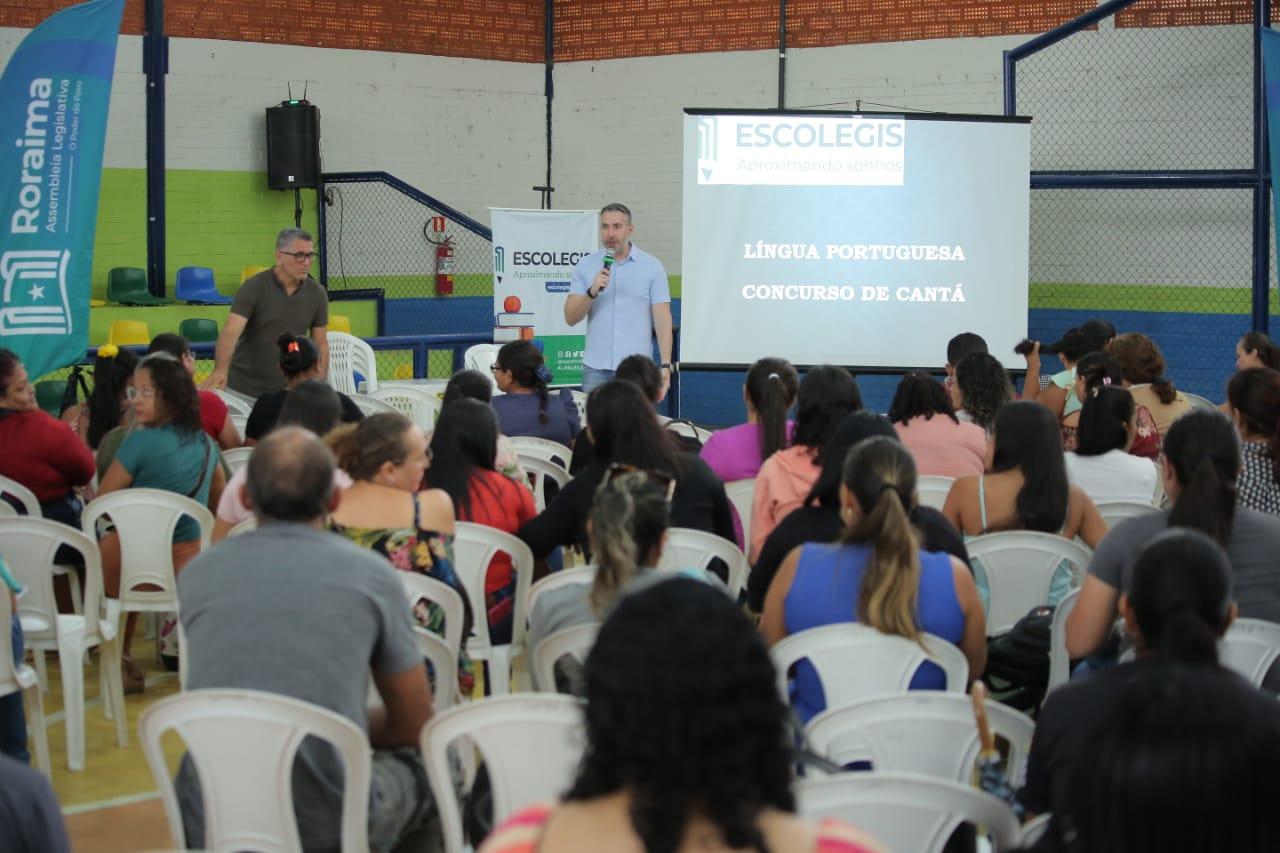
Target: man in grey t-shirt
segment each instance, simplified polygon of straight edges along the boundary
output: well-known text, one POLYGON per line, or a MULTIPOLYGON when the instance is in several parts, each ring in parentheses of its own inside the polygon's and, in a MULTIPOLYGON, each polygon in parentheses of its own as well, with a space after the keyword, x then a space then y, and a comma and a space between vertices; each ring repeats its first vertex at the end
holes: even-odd
POLYGON ((233 390, 255 397, 284 387, 284 377, 279 367, 278 338, 283 334, 305 336, 309 331, 319 350, 319 366, 322 379, 328 373, 328 293, 309 273, 315 254, 311 235, 300 229, 289 228, 281 231, 276 241, 275 266, 245 280, 236 294, 225 324, 216 344, 214 371, 201 387, 213 390, 228 386, 233 390))
MULTIPOLYGON (((178 582, 189 689, 236 688, 266 691, 302 700, 341 714, 368 731, 374 754, 368 837, 374 849, 389 849, 433 815, 434 807, 417 747, 420 730, 433 714, 428 682, 402 586, 389 562, 323 529, 324 515, 338 504, 331 488, 335 462, 327 449, 313 434, 294 426, 274 431, 257 446, 249 464, 245 496, 260 524, 256 531, 226 540, 194 560, 183 571, 178 582), (374 715, 365 710, 369 670, 387 711, 374 715)), ((293 769, 293 798, 303 845, 308 851, 339 847, 343 774, 340 762, 328 745, 310 739, 301 746, 293 769)), ((203 812, 198 779, 188 758, 184 759, 176 784, 190 848, 204 848, 203 812)))

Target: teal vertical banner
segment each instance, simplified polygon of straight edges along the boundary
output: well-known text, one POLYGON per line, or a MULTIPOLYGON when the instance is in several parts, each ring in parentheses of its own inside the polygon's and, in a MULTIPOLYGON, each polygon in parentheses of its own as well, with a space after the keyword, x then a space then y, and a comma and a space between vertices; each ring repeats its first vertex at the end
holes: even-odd
POLYGON ((80 360, 87 346, 91 270, 106 128, 117 40, 125 0, 92 0, 55 13, 25 36, 0 77, 0 317, 0 345, 16 351, 33 378, 80 360))
MULTIPOLYGON (((1275 172, 1280 166, 1280 33, 1264 26, 1261 30, 1261 39, 1267 121, 1268 141, 1273 197, 1276 211, 1280 211, 1280 199, 1276 195, 1276 181, 1275 172)), ((1277 246, 1280 246, 1280 219, 1276 219, 1274 224, 1277 236, 1277 246)))

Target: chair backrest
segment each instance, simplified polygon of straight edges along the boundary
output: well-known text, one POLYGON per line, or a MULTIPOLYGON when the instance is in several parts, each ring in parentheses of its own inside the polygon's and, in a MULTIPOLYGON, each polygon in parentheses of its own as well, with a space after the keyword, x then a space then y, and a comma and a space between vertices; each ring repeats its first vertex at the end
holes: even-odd
POLYGON ((239 435, 244 436, 249 416, 232 412, 229 416, 233 423, 239 435))
POLYGON ((750 543, 750 530, 756 478, 725 482, 726 494, 736 513, 742 530, 744 543, 750 543))
POLYGON ((347 334, 352 334, 352 328, 350 318, 345 315, 330 313, 328 319, 328 324, 327 328, 329 332, 339 332, 347 334))
POLYGON ((1080 590, 1073 590, 1056 605, 1051 626, 1049 656, 1049 670, 1046 694, 1067 683, 1070 677, 1070 658, 1066 645, 1066 623, 1078 600, 1080 590))
POLYGON ((233 474, 241 468, 247 465, 254 449, 253 447, 239 447, 221 451, 223 460, 226 464, 233 474))
POLYGON ((251 414, 254 401, 248 398, 228 389, 220 389, 215 392, 222 401, 227 405, 229 412, 233 415, 241 415, 247 418, 251 414))
POLYGON ((425 432, 430 432, 434 429, 441 407, 440 398, 433 392, 423 388, 401 385, 381 385, 375 391, 370 392, 369 396, 388 404, 409 418, 425 432))
POLYGON ((414 626, 414 633, 420 653, 430 663, 433 677, 432 682, 433 706, 436 711, 444 710, 458 703, 460 690, 458 682, 458 656, 440 636, 419 626, 414 626))
POLYGON ((119 301, 121 297, 127 297, 143 293, 150 295, 147 286, 147 272, 141 268, 117 267, 109 270, 108 277, 107 298, 111 301, 119 301))
MULTIPOLYGON (((26 687, 24 680, 19 678, 19 668, 22 664, 15 664, 14 659, 12 641, 12 632, 7 628, 11 623, 13 617, 9 595, 0 593, 0 625, 6 626, 6 630, 0 631, 0 658, 0 696, 7 696, 14 693, 21 693, 26 687)), ((48 773, 48 765, 44 768, 48 773)))
POLYGON ((580 418, 580 423, 585 427, 587 420, 587 402, 589 394, 581 390, 575 389, 571 389, 570 393, 578 410, 580 418))
MULTIPOLYGON (((464 641, 463 632, 465 613, 465 606, 462 596, 452 587, 440 580, 414 572, 398 571, 397 575, 401 580, 409 607, 413 608, 419 600, 424 598, 440 607, 444 614, 445 623, 443 641, 452 651, 456 659, 464 641)), ((484 618, 484 611, 478 611, 477 618, 484 618)))
POLYGON ((522 458, 537 458, 558 465, 567 472, 572 458, 572 449, 558 442, 545 438, 530 436, 510 436, 509 438, 516 453, 522 458))
POLYGON ((179 323, 179 334, 192 343, 216 342, 219 334, 218 324, 215 320, 207 318, 186 318, 179 323))
POLYGON ((796 786, 798 813, 811 820, 836 818, 857 826, 885 845, 887 849, 915 853, 941 853, 956 828, 963 822, 973 823, 992 839, 994 851, 1011 850, 1017 846, 1020 836, 1019 822, 1010 806, 1000 799, 964 784, 909 773, 866 773, 859 772, 799 781, 796 786))
POLYGON ((871 627, 854 623, 844 623, 805 630, 784 638, 770 650, 778 671, 779 691, 784 698, 788 697, 787 674, 791 666, 801 660, 808 660, 821 681, 827 709, 839 708, 882 695, 906 692, 914 675, 922 664, 930 660, 944 671, 948 691, 964 693, 968 680, 968 661, 960 650, 942 638, 926 633, 921 638, 927 653, 921 644, 903 637, 884 634, 871 627))
MULTIPOLYGON (((38 517, 20 517, 0 518, 0 553, 16 580, 26 589, 18 604, 18 611, 27 640, 56 640, 58 633, 58 612, 53 583, 55 556, 61 547, 66 547, 81 555, 85 568, 84 599, 82 611, 85 615, 85 639, 88 645, 101 638, 102 572, 100 551, 95 539, 67 525, 38 517)), ((0 619, 0 625, 8 625, 6 621, 0 619)))
POLYGON ((175 846, 182 848, 186 837, 161 738, 169 729, 178 731, 199 777, 204 806, 205 847, 210 850, 296 851, 302 849, 293 807, 291 781, 295 754, 306 737, 318 737, 333 746, 343 762, 344 778, 341 823, 342 851, 368 851, 368 805, 371 774, 371 749, 365 733, 351 721, 331 711, 296 699, 261 691, 218 689, 190 691, 158 701, 145 710, 139 721, 139 733, 145 755, 162 800, 175 846))
POLYGON ((179 268, 176 274, 176 295, 179 300, 186 301, 202 301, 231 302, 230 298, 222 295, 216 288, 214 274, 212 268, 191 266, 179 268))
POLYGON ((148 326, 144 321, 122 320, 117 320, 112 322, 109 328, 108 343, 118 346, 129 345, 146 345, 150 343, 151 338, 148 326))
POLYGON ((699 443, 704 445, 712 437, 712 432, 696 425, 684 421, 670 420, 663 424, 664 428, 681 436, 688 438, 696 439, 699 443))
POLYGON ((535 456, 528 456, 519 452, 517 456, 521 465, 528 474, 532 476, 532 488, 536 510, 540 513, 546 509, 546 483, 548 479, 555 482, 562 490, 572 478, 565 468, 557 464, 535 456))
POLYGON ((971 559, 978 561, 987 579, 990 598, 987 610, 986 635, 990 637, 1007 631, 1033 608, 1047 603, 1053 577, 1063 559, 1070 562, 1076 586, 1086 569, 1092 553, 1085 545, 1054 534, 1032 531, 1006 531, 981 535, 967 541, 966 546, 971 559))
POLYGON ((6 501, 0 499, 0 518, 17 517, 19 514, 17 510, 10 504, 6 501))
POLYGON ((1156 512, 1160 509, 1153 503, 1149 503, 1126 501, 1103 501, 1096 504, 1097 509, 1109 529, 1114 527, 1123 520, 1156 512))
POLYGON ((590 622, 566 628, 549 635, 541 640, 530 652, 530 668, 535 688, 541 691, 556 692, 555 669, 556 663, 566 656, 570 656, 580 663, 584 662, 594 643, 600 627, 600 623, 590 622))
POLYGON ((955 478, 936 475, 925 475, 917 477, 917 497, 919 505, 941 510, 944 505, 955 478))
POLYGON ((468 347, 464 354, 464 368, 477 371, 489 379, 496 391, 496 383, 493 377, 492 368, 497 359, 497 355, 502 345, 494 344, 478 344, 468 347))
POLYGON ((399 409, 390 403, 372 396, 358 393, 352 393, 347 395, 366 417, 381 413, 389 413, 400 414, 399 409))
POLYGON ((18 503, 26 515, 35 518, 42 517, 42 512, 40 502, 34 493, 24 485, 6 476, 0 475, 0 495, 8 495, 18 503))
POLYGON ((745 587, 749 567, 745 556, 734 542, 701 530, 674 527, 668 529, 666 542, 659 565, 660 569, 674 570, 689 569, 707 569, 712 560, 719 558, 728 566, 727 586, 732 597, 736 599, 745 587))
POLYGON ((327 335, 330 363, 327 379, 328 383, 337 391, 350 395, 361 391, 354 376, 357 372, 362 376, 365 383, 362 393, 371 394, 378 389, 377 376, 376 357, 371 347, 361 339, 345 333, 329 331, 327 335))
MULTIPOLYGON (((959 782, 971 781, 981 748, 970 696, 932 691, 915 691, 897 696, 883 696, 841 708, 825 711, 814 717, 804 729, 811 748, 843 768, 856 761, 870 760, 873 771, 918 773, 959 782)), ((989 701, 985 704, 992 733, 1009 741, 1007 765, 1011 770, 1010 783, 1019 788, 1035 725, 1029 717, 998 702, 989 701)))
MULTIPOLYGON (((467 592, 475 618, 475 639, 468 644, 468 651, 475 657, 484 658, 491 645, 486 614, 485 579, 490 562, 497 553, 504 552, 511 556, 516 580, 516 590, 513 606, 513 613, 526 612, 525 603, 531 583, 534 562, 532 553, 527 545, 517 537, 487 526, 466 522, 456 522, 455 527, 454 552, 456 571, 467 592)), ((523 645, 526 627, 523 620, 515 619, 513 624, 512 647, 523 645)))
POLYGON ((1187 392, 1183 392, 1183 394, 1194 409, 1201 410, 1216 411, 1219 407, 1211 401, 1199 395, 1187 392))
POLYGON ((249 532, 257 529, 257 521, 256 517, 250 517, 233 526, 226 536, 230 537, 242 535, 249 532))
POLYGON ((539 597, 547 592, 569 586, 580 585, 586 587, 593 583, 597 569, 596 565, 586 565, 563 569, 550 574, 540 579, 531 585, 525 603, 526 608, 524 612, 515 614, 518 619, 522 617, 526 625, 531 617, 539 597))
POLYGON ((1047 831, 1052 817, 1051 813, 1043 813, 1024 824, 1019 842, 1019 847, 1026 850, 1032 850, 1047 831))
POLYGON ((171 549, 174 530, 182 516, 189 516, 199 524, 201 551, 209 546, 214 519, 208 508, 189 498, 169 491, 146 488, 128 488, 96 498, 85 507, 82 516, 82 530, 94 530, 99 517, 110 515, 120 539, 122 561, 119 599, 124 609, 155 610, 173 609, 177 602, 176 585, 171 549), (157 590, 142 590, 135 587, 149 584, 157 586, 157 590))
MULTIPOLYGON (((421 748, 443 828, 446 853, 461 853, 465 844, 462 819, 450 775, 449 749, 465 739, 481 753, 487 767, 492 793, 492 818, 495 826, 520 809, 538 802, 558 799, 573 780, 585 741, 580 702, 572 697, 545 693, 493 697, 459 706, 435 715, 421 733, 421 748)), ((481 839, 471 839, 476 846, 481 839)))
POLYGON ((1219 655, 1222 664, 1248 679, 1256 686, 1261 686, 1266 675, 1280 655, 1280 624, 1258 619, 1238 618, 1232 624, 1219 646, 1219 655))

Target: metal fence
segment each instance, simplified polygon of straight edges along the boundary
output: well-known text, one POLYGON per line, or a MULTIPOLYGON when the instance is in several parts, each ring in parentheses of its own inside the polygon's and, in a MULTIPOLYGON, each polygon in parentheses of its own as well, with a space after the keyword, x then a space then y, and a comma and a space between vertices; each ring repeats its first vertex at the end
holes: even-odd
POLYGON ((1146 332, 1164 349, 1171 373, 1185 388, 1219 398, 1226 373, 1232 368, 1234 338, 1250 328, 1267 328, 1269 292, 1275 287, 1275 261, 1271 244, 1269 187, 1264 168, 1255 25, 1146 26, 1163 0, 1114 0, 1005 54, 1005 113, 1032 116, 1030 264, 1032 331, 1051 336, 1086 316, 1110 316, 1120 329, 1146 332))

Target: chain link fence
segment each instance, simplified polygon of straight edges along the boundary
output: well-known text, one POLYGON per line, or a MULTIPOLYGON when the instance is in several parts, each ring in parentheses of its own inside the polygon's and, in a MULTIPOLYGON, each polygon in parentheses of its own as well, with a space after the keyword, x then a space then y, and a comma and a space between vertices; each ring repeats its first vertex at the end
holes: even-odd
MULTIPOLYGON (((1190 170, 1222 172, 1253 169, 1253 25, 1139 27, 1161 0, 1139 0, 1117 15, 1016 62, 1017 114, 1032 116, 1032 172, 1070 177, 1072 188, 1040 188, 1033 173, 1030 240, 1032 334, 1047 339, 1089 316, 1106 316, 1122 331, 1141 331, 1153 337, 1165 353, 1170 375, 1185 389, 1221 400, 1225 380, 1234 366, 1234 340, 1251 327, 1254 246, 1252 188, 1197 188, 1175 178, 1162 182, 1168 189, 1103 188, 1102 181, 1145 173, 1190 170)), ((1276 269, 1273 250, 1269 277, 1274 295, 1276 269)))

